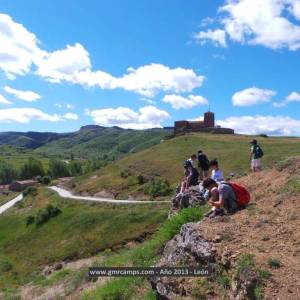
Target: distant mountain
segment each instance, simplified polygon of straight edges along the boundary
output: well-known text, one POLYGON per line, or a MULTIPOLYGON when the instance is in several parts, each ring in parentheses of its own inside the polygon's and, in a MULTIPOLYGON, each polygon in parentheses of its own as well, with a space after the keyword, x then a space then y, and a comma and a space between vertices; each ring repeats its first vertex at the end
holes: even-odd
POLYGON ((34 152, 48 156, 68 156, 72 154, 76 157, 87 158, 93 156, 107 155, 110 157, 119 157, 126 153, 139 151, 145 149, 159 143, 164 137, 172 132, 171 129, 157 129, 139 130, 123 129, 117 126, 108 128, 95 125, 87 125, 81 127, 78 131, 69 133, 35 132, 4 132, 0 133, 0 145, 11 145, 17 147, 21 147, 29 149, 34 149, 34 152))

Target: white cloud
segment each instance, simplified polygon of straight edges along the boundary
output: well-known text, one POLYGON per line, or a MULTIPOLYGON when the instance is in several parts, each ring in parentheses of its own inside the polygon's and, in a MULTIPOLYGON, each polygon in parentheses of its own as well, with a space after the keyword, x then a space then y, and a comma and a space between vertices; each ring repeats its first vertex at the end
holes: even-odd
POLYGON ((75 74, 81 71, 86 71, 91 67, 91 63, 89 58, 89 54, 85 48, 81 44, 77 43, 73 46, 67 45, 66 49, 58 50, 53 52, 46 55, 39 61, 38 66, 36 73, 41 76, 46 78, 49 82, 56 82, 58 83, 64 80, 73 82, 75 74))
POLYGON ((203 44, 208 40, 212 41, 213 42, 218 46, 225 47, 227 47, 226 38, 226 33, 224 30, 218 29, 216 30, 200 31, 194 35, 195 40, 199 41, 202 45, 203 44))
POLYGON ((0 104, 11 104, 11 102, 4 97, 4 96, 0 94, 0 104))
POLYGON ((50 115, 41 111, 41 110, 33 108, 11 108, 7 109, 0 109, 0 122, 12 122, 23 123, 27 123, 33 120, 48 121, 53 122, 60 121, 61 119, 58 115, 54 114, 55 115, 50 115))
POLYGON ((116 77, 108 73, 101 70, 93 70, 88 51, 79 42, 74 45, 67 45, 66 48, 50 52, 40 49, 38 41, 35 35, 29 31, 21 24, 14 22, 10 16, 4 14, 0 14, 0 67, 11 80, 17 75, 23 75, 30 72, 35 67, 35 74, 44 78, 48 81, 57 83, 66 82, 82 85, 88 87, 97 87, 103 89, 115 89, 119 88, 139 94, 147 97, 151 97, 160 92, 172 92, 176 93, 189 92, 203 84, 204 76, 198 75, 191 69, 187 69, 179 67, 173 68, 160 64, 150 64, 134 68, 128 68, 127 72, 120 77, 116 77))
POLYGON ((73 109, 76 107, 72 104, 67 103, 66 106, 67 109, 73 109))
POLYGON ((273 105, 275 107, 283 107, 287 105, 292 102, 300 102, 300 93, 294 92, 290 93, 283 101, 279 102, 274 102, 273 105))
POLYGON ((14 89, 8 86, 5 86, 4 89, 7 93, 11 94, 20 99, 25 101, 32 102, 30 101, 35 101, 41 98, 42 97, 38 94, 32 91, 25 91, 14 89))
POLYGON ((86 110, 85 113, 90 116, 91 116, 95 123, 99 125, 106 126, 118 126, 123 128, 140 129, 154 128, 163 126, 160 124, 170 117, 168 113, 153 106, 146 106, 141 108, 136 112, 129 108, 125 107, 112 108, 95 110, 86 110))
POLYGON ((238 106, 249 106, 262 103, 268 102, 270 101, 272 97, 276 95, 276 92, 271 90, 265 89, 261 89, 254 87, 250 88, 249 88, 236 92, 232 97, 232 101, 233 105, 238 106))
POLYGON ((71 112, 64 114, 63 118, 67 120, 78 120, 78 118, 79 118, 77 114, 73 113, 69 113, 71 112))
POLYGON ((38 46, 38 41, 35 35, 27 30, 23 25, 15 22, 12 19, 9 15, 3 14, 0 13, 0 45, 1 43, 0 52, 0 69, 2 69, 11 80, 17 75, 22 75, 29 72, 32 64, 38 62, 45 53, 38 46))
POLYGON ((259 115, 257 116, 250 116, 230 117, 217 123, 223 127, 233 128, 238 133, 243 134, 247 134, 251 135, 264 133, 265 134, 279 136, 279 135, 292 136, 300 136, 300 120, 294 119, 290 117, 286 116, 263 116, 259 115))
POLYGON ((229 38, 234 41, 242 44, 257 45, 261 45, 273 49, 287 48, 290 50, 296 50, 300 48, 300 25, 287 14, 289 11, 296 19, 300 19, 300 0, 228 0, 225 5, 219 8, 218 11, 221 14, 220 21, 221 28, 210 30, 199 35, 199 38, 203 40, 210 39, 216 41, 217 39, 213 32, 218 32, 218 30, 225 31, 229 38))
POLYGON ((171 95, 165 95, 163 99, 163 102, 171 104, 171 106, 175 109, 181 109, 181 108, 185 109, 189 109, 198 105, 206 105, 209 103, 208 102, 204 97, 195 95, 190 95, 186 97, 185 97, 178 95, 173 94, 171 95))

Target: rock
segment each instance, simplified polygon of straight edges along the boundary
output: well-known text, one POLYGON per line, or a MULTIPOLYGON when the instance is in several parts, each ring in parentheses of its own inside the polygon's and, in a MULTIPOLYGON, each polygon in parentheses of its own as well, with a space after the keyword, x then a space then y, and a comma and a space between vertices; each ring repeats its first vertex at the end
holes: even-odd
POLYGON ((58 271, 56 270, 61 270, 63 267, 62 263, 58 263, 54 265, 53 270, 58 271))
MULTIPOLYGON (((208 240, 204 238, 199 230, 199 223, 188 223, 183 225, 179 234, 177 235, 167 243, 164 249, 162 257, 156 266, 168 266, 172 267, 177 266, 190 266, 188 267, 197 266, 208 267, 214 270, 217 268, 216 263, 218 255, 212 243, 208 240)), ((184 285, 186 278, 160 277, 149 278, 152 288, 156 291, 157 299, 176 299, 176 297, 187 295, 188 291, 185 290, 184 285)))
POLYGON ((216 235, 213 239, 212 241, 215 243, 218 243, 222 241, 222 236, 220 235, 216 235))

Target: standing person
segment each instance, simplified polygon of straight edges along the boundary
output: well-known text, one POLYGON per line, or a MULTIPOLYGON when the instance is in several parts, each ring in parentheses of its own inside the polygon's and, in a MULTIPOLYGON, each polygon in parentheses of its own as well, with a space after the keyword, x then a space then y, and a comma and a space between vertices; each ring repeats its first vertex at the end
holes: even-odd
POLYGON ((209 163, 209 161, 207 157, 203 152, 204 151, 200 150, 198 152, 198 164, 199 170, 200 180, 202 180, 208 177, 209 163))
POLYGON ((250 143, 251 145, 250 154, 251 168, 253 172, 260 171, 261 169, 261 158, 262 158, 264 154, 256 139, 253 139, 250 143))
POLYGON ((211 178, 217 182, 219 182, 224 181, 224 178, 222 170, 220 169, 218 165, 218 161, 215 159, 210 161, 210 166, 212 170, 211 174, 211 178))

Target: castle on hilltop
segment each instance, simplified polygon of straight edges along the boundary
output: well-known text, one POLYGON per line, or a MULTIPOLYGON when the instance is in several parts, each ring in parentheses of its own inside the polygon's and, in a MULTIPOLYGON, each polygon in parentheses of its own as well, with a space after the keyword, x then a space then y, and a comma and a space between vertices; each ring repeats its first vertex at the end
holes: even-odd
POLYGON ((229 128, 223 128, 219 126, 215 126, 215 114, 209 111, 204 113, 204 117, 203 121, 188 121, 184 120, 180 121, 175 121, 174 126, 174 135, 178 134, 190 132, 207 132, 225 134, 234 134, 234 130, 229 128))

